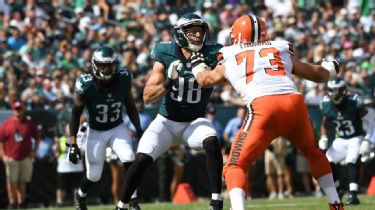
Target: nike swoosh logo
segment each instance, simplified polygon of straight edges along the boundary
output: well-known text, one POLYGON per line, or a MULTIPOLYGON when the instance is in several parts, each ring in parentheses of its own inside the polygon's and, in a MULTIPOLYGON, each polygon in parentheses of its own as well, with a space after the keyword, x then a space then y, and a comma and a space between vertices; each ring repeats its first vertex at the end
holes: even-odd
POLYGON ((179 89, 177 88, 173 85, 172 88, 173 91, 177 91, 179 89))

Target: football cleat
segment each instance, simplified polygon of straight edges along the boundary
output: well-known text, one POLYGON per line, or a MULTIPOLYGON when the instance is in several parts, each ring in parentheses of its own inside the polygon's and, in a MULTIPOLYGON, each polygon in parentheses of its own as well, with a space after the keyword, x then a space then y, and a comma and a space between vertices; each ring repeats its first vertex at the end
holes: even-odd
POLYGON ((78 193, 78 192, 75 193, 76 203, 77 201, 76 206, 76 210, 87 210, 86 198, 85 197, 81 197, 78 193))
POLYGON ((137 198, 132 198, 129 203, 129 210, 141 210, 141 209, 138 203, 137 198))
POLYGON ((210 206, 209 210, 222 210, 223 208, 223 201, 221 200, 211 200, 210 205, 210 206))
POLYGON ((360 204, 360 202, 357 196, 357 193, 355 192, 350 192, 349 196, 345 203, 345 205, 356 205, 360 204))
POLYGON ((329 204, 330 210, 344 210, 344 206, 342 202, 338 203, 332 204, 329 204))

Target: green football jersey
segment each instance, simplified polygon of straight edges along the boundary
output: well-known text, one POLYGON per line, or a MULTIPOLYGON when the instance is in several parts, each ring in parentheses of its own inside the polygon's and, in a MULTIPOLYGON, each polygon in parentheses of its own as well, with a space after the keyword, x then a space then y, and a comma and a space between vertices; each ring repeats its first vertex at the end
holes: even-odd
MULTIPOLYGON (((180 47, 173 41, 158 43, 152 48, 152 56, 154 60, 163 64, 166 70, 165 75, 167 78, 167 70, 170 64, 175 60, 179 60, 183 63, 183 67, 179 74, 179 78, 175 80, 171 89, 163 96, 159 110, 159 114, 160 114, 171 120, 181 122, 188 122, 200 117, 205 117, 206 107, 212 92, 213 88, 204 88, 198 85, 192 72, 190 60, 187 60, 183 55, 180 47)), ((217 63, 217 53, 223 46, 219 44, 205 43, 200 52, 203 53, 205 59, 205 63, 213 69, 217 63)))
POLYGON ((362 124, 362 120, 358 113, 358 109, 363 106, 362 102, 360 98, 357 94, 353 94, 355 95, 350 95, 346 96, 343 100, 342 105, 338 106, 334 105, 328 96, 324 97, 320 105, 323 115, 330 119, 334 124, 335 130, 337 136, 344 139, 348 139, 354 137, 364 135, 364 132, 362 124))
POLYGON ((88 124, 90 128, 101 131, 108 130, 117 126, 123 122, 122 116, 122 112, 125 96, 125 92, 130 90, 131 86, 131 74, 125 68, 121 68, 118 74, 115 76, 119 77, 114 79, 111 83, 112 88, 109 90, 99 85, 92 74, 82 74, 76 79, 75 88, 76 93, 82 95, 86 102, 86 109, 88 116, 88 124))

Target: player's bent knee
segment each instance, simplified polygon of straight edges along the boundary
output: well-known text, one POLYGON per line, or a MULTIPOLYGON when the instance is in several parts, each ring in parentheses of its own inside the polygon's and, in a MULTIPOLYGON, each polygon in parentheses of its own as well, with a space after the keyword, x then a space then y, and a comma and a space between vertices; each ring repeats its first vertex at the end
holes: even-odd
POLYGON ((101 176, 101 174, 88 174, 87 177, 88 180, 92 182, 98 182, 100 180, 101 176))
POLYGON ((153 158, 149 155, 142 153, 137 153, 135 159, 133 163, 134 167, 139 168, 145 168, 152 164, 153 160, 153 158))

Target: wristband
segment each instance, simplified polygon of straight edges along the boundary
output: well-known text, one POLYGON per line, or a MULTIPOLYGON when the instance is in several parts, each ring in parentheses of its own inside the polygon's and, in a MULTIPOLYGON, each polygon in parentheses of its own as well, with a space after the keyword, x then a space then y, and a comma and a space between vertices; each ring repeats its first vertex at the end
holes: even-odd
POLYGON ((166 90, 170 90, 171 89, 173 85, 173 81, 171 79, 167 78, 163 85, 163 88, 166 90))

